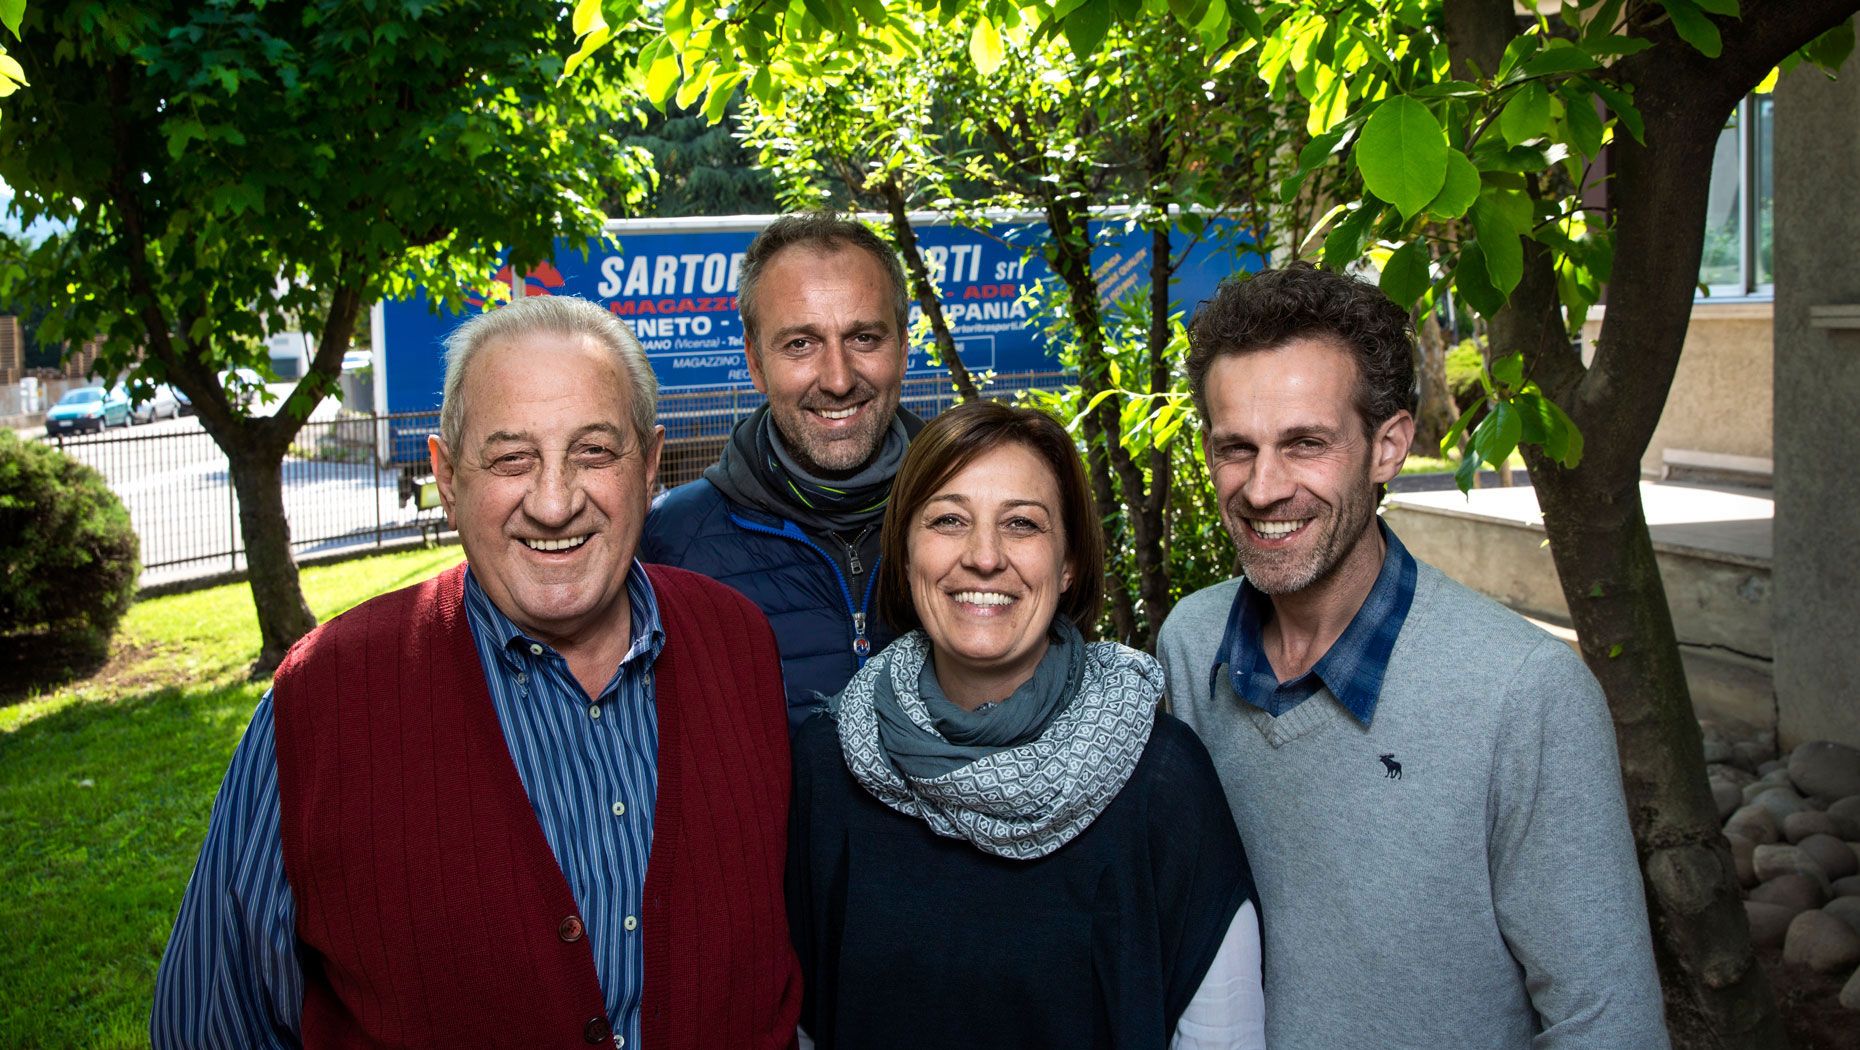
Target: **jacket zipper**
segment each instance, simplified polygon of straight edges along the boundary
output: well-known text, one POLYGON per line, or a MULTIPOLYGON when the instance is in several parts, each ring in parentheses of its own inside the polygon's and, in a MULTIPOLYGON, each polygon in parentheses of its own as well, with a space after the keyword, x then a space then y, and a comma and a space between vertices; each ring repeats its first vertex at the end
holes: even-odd
POLYGON ((871 651, 871 643, 867 633, 867 615, 873 583, 876 579, 878 566, 883 557, 875 559, 861 607, 854 608, 851 591, 844 574, 832 557, 791 522, 783 520, 783 528, 777 529, 731 514, 729 518, 739 526, 748 530, 781 537, 802 543, 826 561, 841 589, 843 598, 854 626, 855 635, 851 646, 858 667, 862 668, 871 651))

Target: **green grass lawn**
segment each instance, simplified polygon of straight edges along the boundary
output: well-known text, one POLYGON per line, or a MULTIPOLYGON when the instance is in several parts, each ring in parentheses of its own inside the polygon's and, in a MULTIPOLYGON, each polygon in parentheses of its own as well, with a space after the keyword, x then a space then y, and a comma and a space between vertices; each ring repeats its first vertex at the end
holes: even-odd
MULTIPOLYGON (((1400 473, 1404 475, 1427 473, 1451 473, 1457 469, 1460 463, 1458 458, 1435 457, 1419 453, 1412 453, 1406 458, 1400 473)), ((1508 461, 1514 470, 1523 471, 1526 467, 1521 453, 1514 453, 1508 461)))
MULTIPOLYGON (((0 1047, 146 1047, 146 1023, 156 968, 207 826, 211 804, 230 755, 267 683, 245 680, 260 646, 249 588, 241 584, 138 602, 127 612, 107 665, 92 677, 0 707, 0 1028, 0 1047)), ((455 546, 308 568, 301 574, 306 598, 319 618, 327 618, 376 594, 428 577, 463 557, 455 546)))

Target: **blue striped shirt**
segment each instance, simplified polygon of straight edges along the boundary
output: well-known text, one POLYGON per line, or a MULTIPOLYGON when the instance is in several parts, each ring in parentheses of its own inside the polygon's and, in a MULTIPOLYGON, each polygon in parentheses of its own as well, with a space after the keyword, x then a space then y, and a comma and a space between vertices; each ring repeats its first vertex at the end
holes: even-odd
POLYGON ((1379 518, 1376 523, 1387 546, 1384 562, 1368 596, 1346 629, 1309 671, 1289 681, 1281 683, 1263 647, 1262 632, 1274 612, 1270 598, 1243 580, 1236 594, 1210 676, 1210 693, 1224 665, 1228 670, 1236 696, 1277 718, 1326 687, 1360 724, 1368 727, 1373 717, 1388 661, 1413 599, 1417 583, 1417 563, 1394 534, 1379 518))
MULTIPOLYGON (((579 907, 617 1045, 638 1046, 645 959, 640 924, 656 797, 658 728, 652 668, 665 640, 655 596, 643 569, 635 561, 626 581, 632 621, 630 648, 598 697, 591 700, 558 652, 526 636, 492 604, 468 569, 464 586, 467 617, 499 723, 538 822, 579 907)), ((295 905, 283 864, 271 697, 267 691, 237 748, 213 808, 207 836, 158 972, 151 1021, 154 1047, 293 1047, 299 1044, 304 982, 294 929, 295 905)))

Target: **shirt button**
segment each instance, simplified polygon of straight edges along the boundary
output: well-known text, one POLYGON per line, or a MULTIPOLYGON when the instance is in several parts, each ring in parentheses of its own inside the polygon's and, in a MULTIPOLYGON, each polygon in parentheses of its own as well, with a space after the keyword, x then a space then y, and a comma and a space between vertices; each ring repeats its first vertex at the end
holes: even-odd
POLYGON ((543 654, 544 648, 541 644, 533 643, 529 646, 531 654, 539 656, 543 654))
POLYGON ((527 684, 527 674, 523 672, 519 672, 516 676, 515 680, 520 685, 527 684))
POLYGON ((602 717, 602 711, 598 704, 588 706, 588 713, 590 718, 597 720, 602 717))
POLYGON ((584 1026, 584 1042, 591 1044, 599 1044, 609 1039, 612 1034, 611 1028, 607 1020, 602 1017, 595 1017, 589 1019, 584 1026))
POLYGON ((635 916, 629 915, 624 918, 623 925, 627 931, 635 931, 638 925, 638 921, 635 916))
POLYGON ((626 812, 626 807, 624 803, 618 801, 613 804, 612 809, 613 814, 617 817, 624 816, 626 812))
POLYGON ((584 930, 583 924, 579 917, 571 915, 561 920, 558 929, 559 938, 564 942, 575 942, 582 937, 584 930))

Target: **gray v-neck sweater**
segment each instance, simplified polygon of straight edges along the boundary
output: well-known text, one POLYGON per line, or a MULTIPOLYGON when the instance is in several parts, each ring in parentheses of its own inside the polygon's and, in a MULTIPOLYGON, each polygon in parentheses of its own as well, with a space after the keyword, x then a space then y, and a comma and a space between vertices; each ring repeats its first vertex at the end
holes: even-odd
POLYGON ((1558 1048, 1660 1050, 1668 1045, 1639 872, 1620 783, 1612 724, 1597 682, 1570 648, 1497 604, 1420 563, 1415 598, 1394 648, 1371 726, 1358 724, 1326 688, 1276 719, 1238 699, 1223 668, 1210 695, 1210 674, 1239 582, 1232 579, 1189 596, 1174 609, 1158 642, 1173 711, 1199 733, 1213 758, 1254 870, 1263 921, 1268 1045, 1275 1050, 1558 1048))

